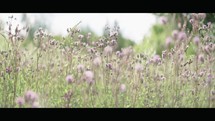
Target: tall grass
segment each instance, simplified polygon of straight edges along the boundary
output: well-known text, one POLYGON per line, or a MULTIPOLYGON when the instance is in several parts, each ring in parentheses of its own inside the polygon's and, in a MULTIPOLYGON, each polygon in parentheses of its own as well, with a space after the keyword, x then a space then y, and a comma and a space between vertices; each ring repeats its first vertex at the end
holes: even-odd
POLYGON ((15 30, 10 29, 11 26, 16 26, 9 23, 7 34, 3 33, 6 39, 0 39, 5 46, 1 46, 0 63, 0 69, 1 73, 0 82, 0 107, 10 108, 19 107, 57 107, 74 108, 97 107, 121 107, 125 108, 152 107, 160 108, 167 107, 175 108, 182 107, 196 107, 201 108, 206 107, 210 108, 215 107, 214 79, 215 65, 215 59, 214 55, 215 47, 213 35, 211 33, 213 30, 210 23, 206 25, 203 24, 202 14, 192 14, 192 21, 187 20, 183 27, 173 31, 173 35, 168 40, 172 46, 167 46, 166 50, 162 52, 162 56, 155 55, 151 57, 144 52, 140 53, 135 53, 132 47, 122 48, 121 51, 116 51, 118 35, 118 29, 114 28, 107 31, 107 36, 104 36, 94 42, 90 41, 91 34, 81 35, 77 25, 72 28, 68 28, 68 36, 60 40, 56 40, 41 27, 35 33, 34 44, 26 48, 21 46, 26 37, 20 35, 21 31, 26 31, 27 27, 22 29, 18 25, 15 30), (195 49, 195 55, 187 56, 186 51, 192 47, 195 49), (186 24, 193 24, 193 31, 186 31, 186 24), (82 41, 83 38, 88 38, 87 42, 82 41))

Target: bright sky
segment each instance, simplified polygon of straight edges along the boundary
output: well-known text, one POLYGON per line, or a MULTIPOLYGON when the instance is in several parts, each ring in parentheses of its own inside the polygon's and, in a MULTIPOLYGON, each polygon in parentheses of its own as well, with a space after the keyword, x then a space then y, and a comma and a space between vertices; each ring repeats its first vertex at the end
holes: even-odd
MULTIPOLYGON (((54 34, 59 34, 66 35, 66 29, 75 25, 80 21, 81 21, 80 27, 88 26, 100 36, 101 36, 103 28, 107 23, 111 26, 113 26, 114 21, 117 21, 119 24, 120 30, 124 36, 128 38, 133 40, 138 43, 139 42, 143 39, 144 35, 145 35, 150 32, 149 31, 150 27, 156 22, 156 19, 154 15, 149 13, 36 13, 32 14, 27 14, 31 17, 31 21, 33 22, 35 18, 41 15, 45 17, 51 26, 51 32, 54 34)), ((21 18, 21 14, 16 13, 6 14, 0 13, 0 19, 7 20, 8 16, 12 15, 18 19, 19 21, 21 18)))

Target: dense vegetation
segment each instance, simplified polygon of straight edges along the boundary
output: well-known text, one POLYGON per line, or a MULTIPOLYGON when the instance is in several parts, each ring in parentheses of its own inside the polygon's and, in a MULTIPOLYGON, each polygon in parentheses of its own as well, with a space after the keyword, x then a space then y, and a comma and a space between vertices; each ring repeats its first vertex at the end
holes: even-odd
POLYGON ((165 19, 162 19, 163 25, 157 25, 153 26, 162 29, 153 33, 159 41, 159 44, 149 45, 158 42, 157 40, 143 41, 143 44, 147 42, 148 44, 141 47, 136 46, 135 49, 131 46, 124 48, 118 48, 120 36, 118 25, 113 28, 106 28, 104 36, 100 37, 93 37, 92 33, 86 33, 82 34, 78 24, 72 28, 67 28, 68 36, 55 38, 57 37, 49 34, 43 27, 35 31, 33 43, 27 46, 23 46, 27 38, 29 28, 17 25, 13 25, 14 18, 12 16, 7 23, 8 26, 7 31, 1 31, 0 60, 0 107, 10 108, 15 107, 60 107, 73 108, 96 107, 122 107, 126 108, 135 107, 206 107, 210 108, 215 107, 215 86, 214 81, 215 75, 215 52, 214 29, 213 24, 209 22, 205 24, 204 20, 207 14, 199 13, 197 14, 191 14, 189 18, 184 19, 184 22, 173 30, 169 29, 165 29, 165 25, 172 24, 165 19), (159 32, 165 31, 166 35, 164 35, 160 38, 159 32), (187 29, 188 24, 192 24, 192 30, 187 29))

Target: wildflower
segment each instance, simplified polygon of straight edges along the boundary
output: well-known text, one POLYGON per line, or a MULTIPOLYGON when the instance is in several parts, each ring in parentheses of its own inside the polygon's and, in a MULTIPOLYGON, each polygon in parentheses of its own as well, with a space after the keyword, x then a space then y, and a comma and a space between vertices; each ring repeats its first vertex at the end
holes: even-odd
POLYGON ((160 18, 160 23, 164 25, 167 24, 168 20, 167 17, 163 16, 161 17, 160 18))
POLYGON ((171 37, 167 37, 166 40, 166 47, 169 47, 172 41, 172 38, 171 37))
POLYGON ((209 86, 211 85, 212 80, 212 76, 213 75, 209 74, 208 75, 207 81, 206 81, 209 86))
POLYGON ((194 19, 190 19, 189 21, 192 25, 194 23, 194 19))
POLYGON ((26 92, 24 98, 25 98, 25 102, 32 104, 34 102, 38 100, 38 95, 34 92, 30 90, 26 92))
POLYGON ((141 72, 143 69, 142 65, 138 63, 138 64, 135 65, 135 69, 137 72, 141 72))
POLYGON ((92 71, 85 71, 83 76, 85 76, 82 78, 85 78, 83 79, 89 83, 92 83, 93 81, 94 75, 92 71))
POLYGON ((18 97, 16 100, 16 102, 20 107, 24 105, 25 101, 23 97, 18 97))
POLYGON ((122 92, 122 93, 126 91, 126 85, 125 84, 121 84, 120 87, 120 92, 122 92))
POLYGON ((101 58, 100 57, 96 57, 93 61, 93 63, 95 66, 99 66, 101 63, 101 58))
POLYGON ((193 39, 194 44, 198 46, 200 41, 199 37, 197 36, 196 35, 193 39))
POLYGON ((11 67, 7 67, 6 69, 6 73, 10 74, 12 72, 12 68, 11 67))
POLYGON ((178 40, 182 41, 187 39, 187 36, 185 32, 179 32, 178 36, 178 40))
POLYGON ((154 63, 158 64, 161 60, 161 59, 159 55, 155 55, 152 60, 154 63))
POLYGON ((200 60, 203 64, 204 62, 204 56, 205 55, 201 54, 198 56, 199 62, 200 60))
POLYGON ((165 51, 162 51, 162 59, 165 59, 167 54, 167 53, 166 49, 165 51))
POLYGON ((113 68, 111 63, 107 63, 106 66, 108 69, 112 70, 113 68))
POLYGON ((68 75, 66 78, 66 81, 70 84, 74 82, 73 76, 72 75, 68 75))
POLYGON ((106 55, 110 55, 111 54, 113 50, 111 46, 106 46, 104 49, 104 54, 106 55))
POLYGON ((112 41, 111 39, 110 45, 114 46, 115 44, 116 46, 116 40, 114 38, 112 41))
POLYGON ((173 30, 172 35, 174 39, 177 39, 178 35, 179 31, 178 33, 178 30, 173 30))
POLYGON ((131 46, 130 47, 124 48, 122 50, 122 54, 121 52, 122 56, 127 56, 127 57, 132 54, 133 50, 131 46))

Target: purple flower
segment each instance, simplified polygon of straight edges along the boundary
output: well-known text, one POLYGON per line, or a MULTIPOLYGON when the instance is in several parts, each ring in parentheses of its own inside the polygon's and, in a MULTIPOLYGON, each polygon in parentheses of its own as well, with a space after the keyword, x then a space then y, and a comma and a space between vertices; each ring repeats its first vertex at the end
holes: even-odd
POLYGON ((165 23, 166 25, 168 21, 167 17, 163 16, 161 17, 160 18, 160 23, 165 25, 165 23))
POLYGON ((72 75, 68 75, 66 78, 66 81, 70 84, 74 82, 73 76, 72 75))
POLYGON ((110 55, 111 54, 113 50, 111 46, 110 47, 109 45, 105 47, 104 50, 104 54, 106 55, 110 55))
POLYGON ((162 59, 165 59, 167 54, 167 53, 166 49, 165 51, 162 51, 162 59))
POLYGON ((185 32, 179 32, 178 35, 178 40, 183 41, 187 39, 187 36, 185 32))
POLYGON ((177 39, 179 33, 178 30, 173 30, 172 35, 174 39, 177 39))
POLYGON ((198 46, 200 41, 200 38, 197 36, 196 35, 193 39, 194 44, 198 46))
POLYGON ((161 59, 159 55, 155 55, 152 60, 152 61, 157 64, 162 61, 161 60, 161 59))
POLYGON ((34 92, 30 90, 26 92, 24 98, 25 98, 25 102, 32 104, 34 102, 38 100, 38 95, 34 92))
POLYGON ((200 60, 203 64, 204 62, 204 56, 205 55, 201 54, 198 56, 199 62, 200 60))
POLYGON ((189 21, 192 25, 194 23, 194 19, 190 19, 189 21))
POLYGON ((107 63, 106 66, 108 69, 112 70, 113 68, 111 63, 107 63))
POLYGON ((114 38, 112 41, 111 39, 110 45, 112 45, 113 46, 117 44, 116 40, 114 38))
POLYGON ((92 71, 85 71, 83 76, 84 80, 88 82, 88 83, 92 83, 93 81, 94 75, 92 71))
POLYGON ((169 47, 172 41, 172 38, 171 37, 167 37, 166 40, 166 47, 169 47))
POLYGON ((16 103, 20 106, 23 106, 25 102, 24 98, 23 97, 19 97, 16 99, 16 103))
POLYGON ((100 57, 96 57, 93 61, 93 63, 95 66, 99 66, 101 63, 101 58, 100 57))
POLYGON ((125 84, 121 84, 120 87, 120 92, 122 92, 122 93, 126 91, 126 85, 125 84))
POLYGON ((10 74, 12 71, 12 67, 7 67, 6 69, 6 73, 10 74))
POLYGON ((212 80, 212 75, 210 74, 208 74, 207 83, 210 87, 212 80))
POLYGON ((130 47, 124 48, 122 48, 121 56, 127 56, 127 57, 133 53, 133 50, 131 46, 130 47))
POLYGON ((138 64, 135 65, 135 69, 137 72, 141 72, 143 70, 143 66, 142 65, 138 63, 138 64))

